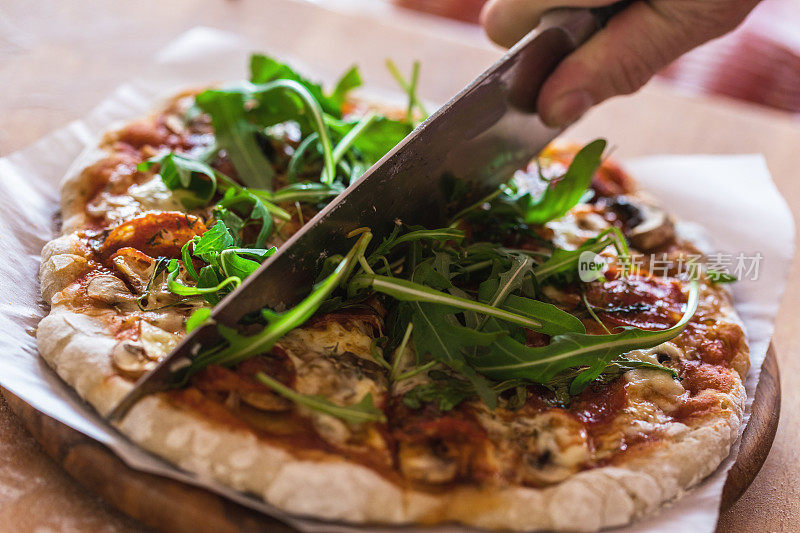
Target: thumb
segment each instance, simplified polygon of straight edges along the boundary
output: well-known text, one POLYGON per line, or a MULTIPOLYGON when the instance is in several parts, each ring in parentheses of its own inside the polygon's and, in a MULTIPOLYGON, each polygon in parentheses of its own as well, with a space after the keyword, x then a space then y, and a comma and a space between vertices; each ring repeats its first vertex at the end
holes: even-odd
MULTIPOLYGON (((578 119, 592 106, 613 96, 632 93, 640 88, 659 70, 690 49, 735 27, 749 11, 744 9, 740 17, 732 17, 730 12, 721 18, 707 12, 702 2, 672 0, 668 2, 636 2, 611 19, 607 25, 561 62, 544 84, 539 94, 537 105, 542 120, 548 125, 564 127, 578 119)), ((710 1, 705 4, 717 4, 715 8, 720 9, 719 2, 710 1)))

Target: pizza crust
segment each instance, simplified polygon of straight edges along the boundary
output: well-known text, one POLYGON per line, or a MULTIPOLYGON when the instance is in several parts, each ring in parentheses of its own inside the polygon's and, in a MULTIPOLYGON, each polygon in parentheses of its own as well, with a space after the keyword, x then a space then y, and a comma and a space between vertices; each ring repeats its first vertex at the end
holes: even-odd
MULTIPOLYGON (((623 525, 659 509, 664 503, 675 499, 715 470, 727 455, 738 434, 742 413, 741 407, 723 419, 711 418, 696 427, 688 427, 660 442, 657 447, 619 466, 608 466, 580 472, 560 484, 543 489, 513 488, 502 490, 462 488, 440 495, 402 489, 365 467, 332 457, 318 461, 299 460, 282 449, 259 440, 247 430, 236 430, 215 425, 195 414, 175 407, 162 397, 149 397, 138 403, 118 427, 136 443, 186 470, 261 497, 267 502, 290 513, 351 523, 434 523, 453 522, 490 529, 595 531, 603 528, 623 525)), ((742 386, 729 398, 738 406, 743 405, 745 394, 742 386)))
POLYGON ((86 178, 85 170, 92 165, 97 163, 113 154, 100 148, 91 148, 82 152, 69 168, 61 182, 61 203, 62 231, 65 235, 77 231, 85 226, 87 219, 84 208, 88 193, 89 184, 86 178))
POLYGON ((118 375, 112 365, 110 355, 117 342, 107 331, 104 324, 86 315, 70 311, 57 306, 41 321, 37 330, 37 340, 39 351, 44 359, 57 373, 66 382, 72 387, 103 416, 107 415, 133 387, 132 383, 118 375))

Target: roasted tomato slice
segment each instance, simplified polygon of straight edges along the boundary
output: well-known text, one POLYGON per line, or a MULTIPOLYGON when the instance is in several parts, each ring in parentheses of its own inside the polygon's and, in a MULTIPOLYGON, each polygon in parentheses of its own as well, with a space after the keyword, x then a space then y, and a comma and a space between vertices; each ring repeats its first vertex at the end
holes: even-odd
POLYGON ((686 300, 679 281, 673 279, 650 276, 631 275, 627 277, 599 283, 592 283, 587 288, 587 299, 607 325, 618 326, 632 326, 649 330, 664 329, 670 327, 680 320, 686 300))
POLYGON ((142 215, 121 224, 112 229, 100 248, 100 257, 104 261, 117 251, 126 247, 134 248, 152 257, 178 257, 182 246, 193 237, 204 233, 206 228, 202 220, 194 216, 179 212, 155 212, 142 215))

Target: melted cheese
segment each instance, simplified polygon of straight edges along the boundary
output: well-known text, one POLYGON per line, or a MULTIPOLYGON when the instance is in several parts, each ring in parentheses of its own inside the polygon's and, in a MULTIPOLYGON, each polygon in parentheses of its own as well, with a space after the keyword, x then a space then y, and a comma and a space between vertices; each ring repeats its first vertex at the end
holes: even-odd
MULTIPOLYGON (((356 321, 345 323, 329 321, 320 325, 292 330, 276 344, 285 351, 295 370, 294 389, 301 394, 320 395, 339 405, 352 405, 358 403, 369 393, 374 403, 380 406, 387 392, 387 372, 372 359, 370 348, 373 339, 361 329, 356 321)), ((309 419, 320 437, 338 448, 375 452, 389 461, 388 446, 383 435, 374 427, 356 428, 335 417, 297 406, 309 419)))
POLYGON ((149 358, 158 360, 170 352, 178 343, 181 337, 164 330, 143 320, 140 324, 140 340, 149 358))
POLYGON ((141 184, 132 184, 124 194, 112 194, 108 192, 103 192, 91 202, 86 205, 86 212, 92 216, 103 217, 109 221, 124 221, 146 211, 184 211, 176 195, 166 188, 159 175, 154 175, 151 179, 141 184))
POLYGON ((558 247, 569 250, 575 249, 587 240, 596 236, 602 231, 610 227, 609 223, 601 216, 593 211, 585 204, 579 204, 562 217, 549 222, 545 225, 554 232, 553 243, 558 247))
POLYGON ((386 377, 381 367, 377 365, 370 355, 371 337, 354 326, 349 328, 339 322, 331 321, 320 327, 300 328, 293 330, 277 343, 284 349, 291 360, 295 369, 295 389, 302 394, 321 394, 335 403, 346 405, 358 403, 368 394, 372 394, 374 400, 381 397, 386 391, 386 377), (359 358, 365 361, 361 364, 359 358))
POLYGON ((494 447, 494 452, 499 462, 518 466, 513 474, 525 483, 540 484, 556 483, 570 476, 591 460, 591 451, 587 432, 578 420, 566 412, 554 409, 532 416, 525 416, 518 412, 509 420, 490 410, 481 404, 475 404, 476 413, 481 424, 486 430, 494 447))
MULTIPOLYGON (((677 408, 686 392, 680 381, 675 379, 667 372, 655 369, 642 369, 627 371, 624 376, 627 395, 637 419, 658 422, 666 421, 664 415, 672 414, 677 408)), ((672 360, 682 359, 684 355, 683 351, 670 341, 649 349, 632 351, 625 354, 629 359, 658 364, 658 354, 666 355, 672 360)))
POLYGON ((180 211, 184 209, 173 193, 165 185, 159 175, 154 175, 151 179, 141 184, 131 186, 128 190, 128 194, 136 200, 141 206, 143 210, 180 211))
POLYGON ((670 361, 675 361, 684 358, 684 351, 671 342, 666 342, 648 349, 632 350, 624 355, 628 359, 656 364, 660 364, 657 355, 662 354, 668 356, 670 361))
MULTIPOLYGON (((669 414, 673 413, 679 405, 682 397, 686 391, 679 381, 666 372, 653 369, 635 369, 627 372, 624 377, 626 381, 626 392, 631 403, 636 406, 648 403, 658 408, 662 413, 669 414)), ((646 419, 651 419, 654 415, 648 415, 646 419)))

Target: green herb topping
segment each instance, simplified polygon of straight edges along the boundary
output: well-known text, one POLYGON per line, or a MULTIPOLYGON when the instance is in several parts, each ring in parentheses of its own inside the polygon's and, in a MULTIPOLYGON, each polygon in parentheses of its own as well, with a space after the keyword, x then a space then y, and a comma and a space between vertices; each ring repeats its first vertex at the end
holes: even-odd
MULTIPOLYGON (((266 309, 250 323, 247 332, 218 325, 223 342, 196 355, 182 373, 182 384, 209 365, 233 366, 251 357, 267 354, 282 337, 318 313, 350 308, 378 299, 388 311, 388 336, 373 343, 373 357, 384 369, 391 384, 419 380, 401 399, 406 408, 417 409, 429 403, 444 412, 469 399, 479 399, 494 409, 502 396, 508 407, 524 404, 527 386, 534 384, 550 389, 563 404, 594 381, 607 382, 634 368, 653 368, 676 375, 669 367, 625 359, 625 352, 657 346, 681 334, 697 308, 698 286, 691 283, 683 317, 669 329, 647 330, 629 327, 612 331, 602 323, 584 296, 583 318, 600 322, 607 334, 589 335, 582 319, 546 297, 547 285, 584 287, 577 274, 579 257, 585 252, 603 253, 625 265, 630 252, 619 228, 606 230, 572 250, 558 248, 542 236, 541 225, 560 217, 589 196, 591 180, 601 161, 606 143, 597 139, 580 150, 562 175, 545 177, 539 167, 540 189, 537 193, 513 180, 482 201, 459 213, 448 228, 397 227, 391 235, 370 247, 372 235, 367 227, 353 233, 354 243, 348 255, 328 258, 311 293, 294 307, 281 311, 266 309), (543 345, 529 346, 526 338, 531 334, 545 340, 543 345), (526 246, 514 246, 521 236, 526 246)), ((182 246, 181 258, 164 261, 153 277, 167 271, 167 288, 181 297, 203 299, 212 307, 258 268, 283 240, 286 223, 304 223, 304 211, 311 214, 342 191, 413 129, 426 110, 416 95, 420 65, 416 64, 408 81, 391 61, 386 64, 408 96, 408 109, 400 120, 373 111, 348 115, 348 93, 362 84, 356 67, 345 73, 330 94, 286 65, 260 54, 251 58, 250 81, 199 93, 186 121, 205 115, 215 130, 213 143, 192 153, 164 153, 140 165, 141 172, 158 171, 165 185, 190 209, 203 209, 214 225, 182 246), (229 176, 219 168, 233 168, 229 176)), ((355 405, 337 405, 322 397, 303 394, 261 372, 255 378, 275 392, 305 408, 334 416, 352 424, 386 421, 369 394, 355 405)), ((197 310, 187 322, 187 332, 210 320, 209 307, 197 310)), ((716 282, 732 281, 723 275, 708 272, 716 282)))

